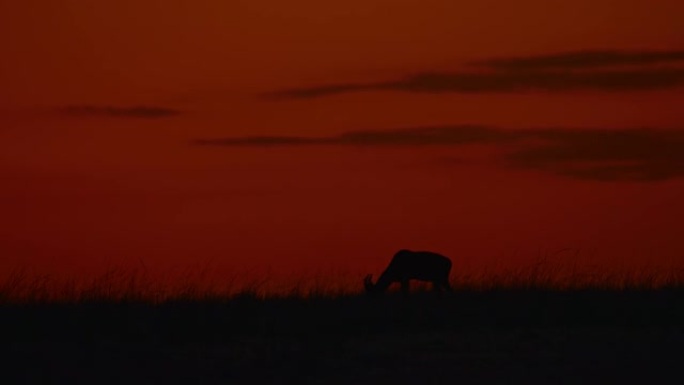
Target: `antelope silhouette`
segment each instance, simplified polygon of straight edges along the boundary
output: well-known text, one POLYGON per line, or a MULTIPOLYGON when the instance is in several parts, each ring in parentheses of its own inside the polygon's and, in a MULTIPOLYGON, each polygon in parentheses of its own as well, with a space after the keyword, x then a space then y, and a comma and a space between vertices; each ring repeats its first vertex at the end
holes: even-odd
POLYGON ((444 256, 433 252, 423 251, 400 250, 396 253, 383 273, 381 274, 376 283, 372 283, 372 275, 367 275, 364 280, 365 289, 369 293, 377 293, 384 292, 391 284, 396 282, 400 283, 402 292, 408 293, 410 286, 409 280, 413 279, 431 282, 436 291, 440 291, 444 290, 451 291, 451 287, 449 283, 449 275, 452 265, 451 260, 444 256))

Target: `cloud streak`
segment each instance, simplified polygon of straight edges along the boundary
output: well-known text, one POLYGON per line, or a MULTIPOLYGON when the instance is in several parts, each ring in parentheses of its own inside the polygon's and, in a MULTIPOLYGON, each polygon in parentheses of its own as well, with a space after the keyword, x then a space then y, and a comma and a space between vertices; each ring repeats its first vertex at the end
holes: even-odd
POLYGON ((311 99, 349 93, 373 91, 392 91, 435 94, 450 93, 473 94, 478 93, 565 92, 592 91, 615 92, 660 90, 680 87, 684 86, 684 67, 671 64, 684 64, 684 51, 649 51, 633 52, 611 51, 580 51, 559 54, 524 57, 498 58, 470 63, 470 67, 474 66, 478 69, 453 72, 423 72, 402 77, 394 80, 363 83, 338 83, 280 90, 262 96, 273 99, 311 99), (668 64, 655 66, 653 64, 668 64))
POLYGON ((580 179, 611 181, 653 181, 684 177, 684 131, 672 131, 644 129, 581 130, 560 129, 547 129, 529 133, 542 141, 536 145, 523 147, 507 154, 506 158, 510 165, 521 168, 534 169, 580 179))
POLYGON ((470 72, 454 73, 440 72, 415 74, 398 80, 380 83, 356 84, 339 84, 281 90, 265 95, 269 99, 311 99, 348 93, 371 91, 398 91, 412 93, 435 94, 454 93, 469 94, 492 93, 551 92, 555 93, 585 91, 595 91, 616 92, 661 90, 684 86, 684 69, 674 68, 658 68, 657 69, 613 70, 578 72, 557 72, 553 71, 533 72, 470 72))
POLYGON ((195 140, 192 144, 208 146, 250 147, 326 145, 361 146, 416 146, 449 145, 476 143, 494 143, 514 139, 515 135, 504 131, 483 126, 469 125, 455 125, 453 126, 441 126, 406 128, 391 130, 366 130, 346 132, 336 136, 326 137, 276 136, 253 136, 233 138, 203 139, 195 140))
POLYGON ((166 118, 179 115, 183 112, 177 109, 155 106, 133 106, 129 107, 109 106, 83 105, 72 105, 60 109, 61 113, 67 116, 74 117, 101 117, 122 118, 151 119, 166 118))
POLYGON ((495 58, 481 61, 470 62, 470 66, 485 67, 500 70, 526 71, 535 70, 566 69, 580 69, 616 66, 643 66, 661 64, 675 64, 684 62, 684 50, 662 51, 626 51, 594 50, 587 50, 546 55, 495 58))
POLYGON ((330 137, 274 136, 259 136, 232 138, 195 140, 192 144, 206 146, 239 147, 277 147, 333 145, 342 146, 403 147, 440 146, 455 147, 470 144, 488 145, 499 149, 505 166, 510 168, 532 170, 584 180, 605 181, 656 181, 684 177, 684 131, 644 129, 577 129, 565 128, 519 129, 515 130, 473 125, 444 126, 404 128, 384 131, 377 130, 353 131, 330 137))

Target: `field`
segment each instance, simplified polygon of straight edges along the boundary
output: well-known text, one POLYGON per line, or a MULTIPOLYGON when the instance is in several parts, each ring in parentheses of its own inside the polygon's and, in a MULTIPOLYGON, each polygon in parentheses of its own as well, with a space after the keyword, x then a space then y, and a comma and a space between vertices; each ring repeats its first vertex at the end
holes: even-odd
POLYGON ((136 296, 131 291, 116 292, 102 286, 70 298, 52 298, 32 283, 34 291, 21 290, 22 296, 10 295, 7 284, 0 308, 0 332, 2 343, 2 383, 127 384, 417 384, 445 383, 464 384, 553 384, 678 383, 684 358, 684 286, 673 280, 653 280, 612 285, 587 284, 566 287, 522 280, 518 284, 456 285, 454 292, 441 295, 427 291, 417 291, 405 296, 395 292, 373 297, 358 292, 293 290, 284 294, 265 295, 252 287, 229 294, 191 291, 158 297, 136 296))

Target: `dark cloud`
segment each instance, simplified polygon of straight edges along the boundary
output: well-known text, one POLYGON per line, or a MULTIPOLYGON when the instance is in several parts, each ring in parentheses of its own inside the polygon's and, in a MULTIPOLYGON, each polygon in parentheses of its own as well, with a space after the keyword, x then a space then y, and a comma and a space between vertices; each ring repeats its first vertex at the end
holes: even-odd
POLYGON ((291 146, 314 145, 330 144, 334 143, 334 138, 322 138, 286 136, 247 136, 249 137, 227 138, 205 139, 196 139, 191 144, 203 146, 226 146, 239 147, 243 146, 248 147, 266 147, 291 146))
POLYGON ((628 51, 606 50, 586 50, 582 51, 569 52, 546 55, 541 55, 497 58, 472 62, 471 65, 501 70, 514 70, 519 71, 561 69, 581 69, 597 67, 638 65, 639 66, 684 62, 684 51, 680 50, 666 51, 628 51))
POLYGON ((632 180, 637 181, 662 180, 684 176, 684 131, 674 131, 639 129, 604 130, 539 130, 529 133, 542 140, 540 144, 521 148, 508 154, 507 159, 512 166, 540 170, 582 179, 605 180, 632 180))
POLYGON ((67 116, 84 117, 104 117, 127 118, 153 119, 170 117, 180 115, 182 111, 170 108, 154 106, 138 106, 126 107, 106 106, 84 105, 66 106, 60 111, 67 116))
POLYGON ((615 92, 628 91, 644 91, 674 88, 684 86, 684 68, 654 68, 648 69, 581 71, 540 71, 532 72, 496 71, 452 73, 440 72, 415 74, 398 80, 381 83, 355 84, 340 84, 283 90, 264 95, 269 98, 282 99, 309 99, 346 93, 369 91, 398 91, 414 93, 458 93, 473 94, 477 93, 552 92, 599 91, 615 92))
POLYGON ((684 51, 578 51, 558 54, 523 57, 497 58, 470 63, 468 70, 452 72, 424 72, 406 76, 395 80, 363 83, 340 83, 280 90, 264 95, 268 98, 281 99, 308 99, 347 93, 371 91, 396 91, 416 93, 501 93, 599 91, 612 92, 657 90, 684 86, 684 66, 674 64, 684 64, 684 51))
POLYGON ((684 177, 684 131, 641 129, 573 129, 567 128, 521 129, 515 130, 473 125, 405 128, 382 131, 378 130, 354 131, 330 137, 258 137, 250 137, 198 140, 192 143, 203 145, 236 147, 299 146, 311 146, 330 145, 390 147, 407 146, 455 146, 470 144, 484 144, 494 146, 501 151, 506 167, 535 170, 578 179, 608 181, 653 181, 684 177))
POLYGON ((492 143, 506 141, 514 139, 516 134, 483 126, 465 125, 458 125, 454 126, 443 126, 404 128, 392 130, 367 130, 346 132, 336 136, 330 137, 264 136, 241 137, 237 138, 202 139, 196 140, 192 143, 200 145, 231 146, 237 147, 242 146, 260 147, 273 146, 333 145, 374 146, 415 146, 438 145, 451 145, 473 143, 492 143))
POLYGON ((658 69, 654 70, 599 71, 583 72, 539 72, 505 73, 454 74, 442 73, 422 74, 407 78, 400 82, 386 84, 384 88, 412 92, 434 93, 453 92, 463 93, 539 91, 560 92, 589 90, 610 91, 626 91, 660 89, 684 85, 684 69, 658 69))
POLYGON ((262 95, 265 99, 308 99, 321 97, 331 95, 356 92, 378 90, 383 85, 377 84, 350 83, 348 84, 338 84, 319 86, 298 88, 282 90, 269 93, 262 95))

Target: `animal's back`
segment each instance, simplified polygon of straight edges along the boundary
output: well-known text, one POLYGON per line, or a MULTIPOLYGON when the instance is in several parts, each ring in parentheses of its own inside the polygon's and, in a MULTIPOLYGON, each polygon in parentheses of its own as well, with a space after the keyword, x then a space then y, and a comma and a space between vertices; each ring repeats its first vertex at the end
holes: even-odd
POLYGON ((422 280, 433 280, 436 278, 441 278, 448 279, 452 264, 450 259, 440 254, 427 251, 420 251, 400 250, 393 258, 387 270, 397 271, 401 271, 410 278, 422 280))

